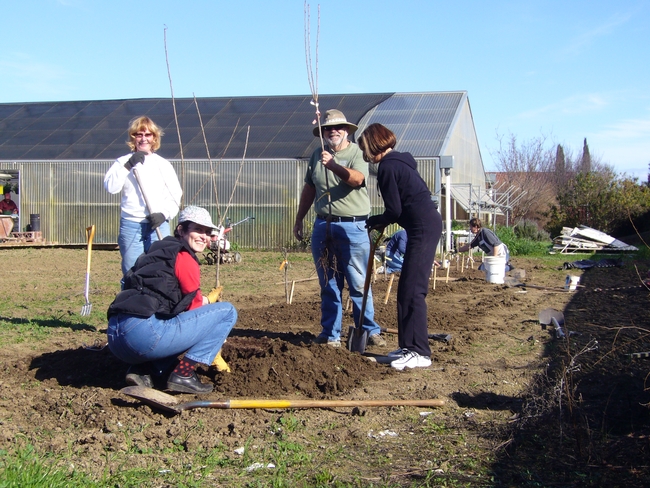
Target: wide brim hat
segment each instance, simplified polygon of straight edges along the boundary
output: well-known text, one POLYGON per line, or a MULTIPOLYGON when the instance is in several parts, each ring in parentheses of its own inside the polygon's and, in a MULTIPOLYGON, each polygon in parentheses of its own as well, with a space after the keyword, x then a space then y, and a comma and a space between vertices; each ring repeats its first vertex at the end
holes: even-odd
POLYGON ((218 230, 217 226, 212 223, 211 217, 207 210, 203 208, 196 206, 186 206, 180 213, 178 222, 179 224, 186 221, 190 221, 202 226, 211 228, 214 230, 218 230))
MULTIPOLYGON (((352 135, 358 128, 358 126, 347 121, 346 117, 341 111, 334 109, 330 109, 325 112, 324 120, 321 124, 320 128, 324 128, 328 126, 342 125, 346 125, 348 128, 348 134, 352 135)), ((318 137, 320 134, 318 126, 313 129, 314 136, 318 137)))

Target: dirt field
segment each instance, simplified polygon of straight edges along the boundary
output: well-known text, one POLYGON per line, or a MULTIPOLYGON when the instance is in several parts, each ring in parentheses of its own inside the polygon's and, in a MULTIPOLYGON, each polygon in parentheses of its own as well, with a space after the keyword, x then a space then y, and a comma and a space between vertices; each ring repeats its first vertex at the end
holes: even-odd
MULTIPOLYGON (((298 280, 289 306, 281 252, 243 252, 243 263, 220 266, 220 279, 225 288, 223 299, 235 304, 240 318, 223 351, 232 373, 199 370, 204 381, 214 381, 216 390, 207 399, 343 399, 347 400, 444 399, 447 405, 438 409, 407 407, 298 409, 195 409, 177 415, 161 412, 121 393, 127 368, 105 348, 105 311, 118 289, 120 257, 118 251, 94 251, 91 272, 91 316, 81 317, 86 249, 1 248, 6 293, 0 301, 0 448, 6 456, 33 446, 37 455, 57 468, 113 486, 131 486, 125 473, 140 472, 140 486, 644 486, 650 475, 650 430, 648 378, 650 359, 630 359, 629 352, 650 351, 649 290, 640 286, 650 263, 627 260, 623 267, 564 270, 561 263, 586 256, 512 260, 517 267, 525 270, 525 282, 554 290, 487 284, 481 271, 451 267, 448 282, 444 271, 439 271, 428 296, 430 332, 452 334, 450 343, 431 341, 433 365, 427 369, 399 372, 342 348, 308 344, 319 331, 319 297, 309 254, 289 254, 288 280, 298 280), (571 338, 557 340, 537 322, 540 311, 550 307, 563 311, 571 338), (577 292, 563 291, 566 274, 583 275, 577 292)), ((395 328, 396 281, 385 305, 388 280, 381 275, 373 285, 376 318, 383 327, 395 328)), ((206 290, 215 285, 217 267, 205 265, 201 267, 206 290)), ((371 357, 397 348, 397 337, 386 333, 387 347, 367 349, 371 357)), ((184 402, 198 398, 192 395, 179 395, 184 402)), ((351 314, 346 315, 344 330, 351 324, 351 314)))

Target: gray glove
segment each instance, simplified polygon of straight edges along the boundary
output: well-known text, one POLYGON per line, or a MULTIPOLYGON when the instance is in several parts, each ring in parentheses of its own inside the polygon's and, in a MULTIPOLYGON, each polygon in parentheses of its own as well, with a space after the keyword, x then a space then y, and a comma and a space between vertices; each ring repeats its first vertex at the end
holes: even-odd
POLYGON ((124 164, 124 168, 130 171, 132 168, 138 164, 143 163, 145 159, 146 153, 142 151, 138 151, 134 153, 133 154, 129 160, 124 164))
POLYGON ((153 213, 149 215, 146 217, 149 222, 151 226, 151 229, 154 230, 158 228, 166 219, 163 213, 157 212, 158 213, 153 213))

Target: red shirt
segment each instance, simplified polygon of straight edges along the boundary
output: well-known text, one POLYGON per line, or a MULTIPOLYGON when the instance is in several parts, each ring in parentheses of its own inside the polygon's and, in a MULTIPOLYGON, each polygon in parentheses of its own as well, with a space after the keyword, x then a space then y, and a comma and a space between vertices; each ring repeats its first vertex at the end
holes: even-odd
POLYGON ((10 198, 9 200, 3 199, 4 200, 0 200, 0 212, 3 212, 8 211, 13 213, 15 210, 17 214, 18 209, 16 204, 10 198))
POLYGON ((183 295, 197 291, 196 295, 190 304, 187 310, 191 310, 199 307, 203 305, 203 296, 200 289, 200 267, 196 260, 185 250, 181 250, 177 256, 174 273, 179 281, 181 291, 183 295))

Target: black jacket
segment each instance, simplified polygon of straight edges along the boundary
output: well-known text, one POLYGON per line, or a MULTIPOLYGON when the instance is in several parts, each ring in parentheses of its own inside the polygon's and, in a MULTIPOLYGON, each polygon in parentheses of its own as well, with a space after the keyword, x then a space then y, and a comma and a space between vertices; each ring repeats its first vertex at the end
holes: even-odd
POLYGON ((194 298, 198 290, 183 296, 180 289, 180 285, 175 275, 175 263, 179 252, 184 249, 190 252, 193 258, 198 261, 194 252, 185 243, 174 237, 169 236, 160 241, 154 242, 148 251, 140 256, 133 267, 126 275, 124 279, 124 288, 109 307, 107 314, 109 318, 116 314, 126 314, 146 318, 156 315, 157 318, 164 319, 171 318, 186 310, 194 298))
POLYGON ((368 219, 367 226, 374 227, 378 225, 385 227, 393 223, 397 223, 403 228, 408 229, 426 219, 433 213, 437 211, 432 199, 429 189, 417 170, 417 163, 410 153, 402 153, 394 150, 386 154, 379 164, 377 176, 379 191, 384 202, 385 210, 383 214, 373 216, 368 219))

